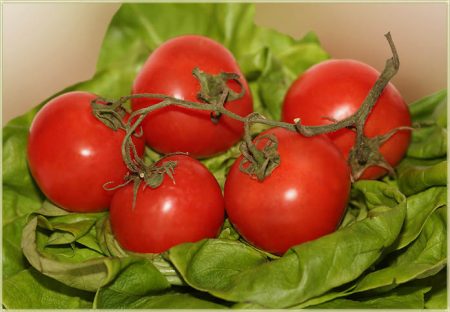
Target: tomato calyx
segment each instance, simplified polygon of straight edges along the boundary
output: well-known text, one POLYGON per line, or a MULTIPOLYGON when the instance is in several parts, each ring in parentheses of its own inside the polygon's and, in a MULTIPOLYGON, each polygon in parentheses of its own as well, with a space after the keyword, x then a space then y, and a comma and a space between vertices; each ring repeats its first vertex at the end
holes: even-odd
POLYGON ((243 156, 240 166, 240 170, 244 173, 256 178, 260 181, 262 181, 271 174, 274 169, 280 164, 280 156, 278 152, 278 140, 275 135, 270 134, 258 136, 253 143, 250 133, 251 124, 256 121, 260 121, 266 119, 260 113, 253 113, 248 116, 244 126, 245 128, 244 140, 240 146, 240 150, 243 156), (258 143, 263 141, 264 140, 262 148, 258 148, 258 143))
POLYGON ((139 178, 143 180, 146 186, 148 186, 152 188, 156 188, 162 184, 164 176, 165 175, 169 176, 174 182, 174 176, 173 176, 175 169, 177 165, 177 161, 167 161, 158 165, 154 164, 150 167, 146 167, 144 171, 139 174, 139 178))
POLYGON ((263 135, 255 139, 255 146, 259 141, 266 140, 264 147, 260 150, 256 148, 258 152, 256 153, 251 151, 246 143, 242 143, 240 146, 240 150, 243 156, 243 158, 240 164, 240 170, 245 173, 253 177, 255 177, 260 181, 262 181, 271 174, 274 169, 280 164, 280 156, 277 150, 278 148, 278 142, 277 138, 273 135, 263 135))
POLYGON ((91 106, 93 115, 100 121, 108 127, 115 131, 122 129, 126 129, 123 121, 126 115, 126 111, 123 107, 121 101, 113 101, 103 98, 99 97, 91 101, 91 106))
MULTIPOLYGON (((138 190, 141 184, 144 183, 144 188, 148 186, 149 187, 154 189, 158 187, 162 184, 165 175, 169 176, 175 184, 174 173, 177 165, 177 161, 168 161, 162 162, 160 161, 149 166, 142 165, 136 172, 129 172, 125 175, 124 180, 125 182, 117 186, 109 187, 112 182, 108 182, 104 184, 103 189, 110 191, 115 190, 123 187, 129 184, 129 183, 133 183, 133 202, 132 207, 135 207, 137 196, 138 190)), ((166 157, 170 155, 166 155, 166 157)))
MULTIPOLYGON (((222 109, 227 101, 233 101, 242 98, 246 92, 238 74, 234 73, 222 72, 216 75, 207 73, 196 67, 192 73, 200 84, 201 89, 197 96, 198 99, 206 103, 215 105, 222 109), (240 86, 240 92, 238 93, 232 90, 227 84, 230 80, 234 81, 240 86)), ((215 124, 219 123, 222 113, 218 110, 211 112, 211 121, 215 124)))
MULTIPOLYGON (((380 151, 380 147, 394 135, 399 131, 406 130, 411 131, 412 127, 398 127, 382 135, 380 135, 370 138, 365 135, 361 136, 361 140, 360 144, 356 145, 350 150, 348 162, 351 168, 351 178, 353 182, 359 179, 367 168, 377 166, 386 169, 391 177, 396 175, 395 170, 387 161, 380 151)), ((349 129, 356 131, 353 127, 349 129)))

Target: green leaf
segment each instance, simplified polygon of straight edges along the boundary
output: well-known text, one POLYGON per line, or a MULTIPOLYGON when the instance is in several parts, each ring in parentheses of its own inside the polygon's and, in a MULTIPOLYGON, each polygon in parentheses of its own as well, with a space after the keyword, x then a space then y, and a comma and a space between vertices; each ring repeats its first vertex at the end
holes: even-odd
POLYGON ((164 277, 153 265, 150 261, 142 260, 142 261, 133 263, 123 270, 120 273, 115 280, 106 286, 102 287, 97 291, 94 303, 94 308, 108 308, 112 309, 127 308, 132 305, 138 300, 143 297, 158 293, 171 287, 170 285, 164 277))
MULTIPOLYGON (((51 250, 42 248, 48 238, 46 235, 38 231, 38 219, 44 219, 43 216, 35 216, 30 219, 23 232, 22 246, 24 254, 32 266, 42 273, 59 281, 71 287, 88 291, 95 291, 100 287, 106 284, 113 279, 125 267, 137 259, 130 257, 119 258, 117 257, 113 258, 105 257, 87 248, 79 248, 75 250, 70 248, 51 250)), ((42 220, 39 224, 43 224, 42 220)))
POLYGON ((448 270, 444 269, 435 275, 425 278, 413 281, 405 285, 412 287, 430 288, 430 291, 427 292, 425 296, 425 308, 430 309, 447 309, 447 271, 448 270))
POLYGON ((26 154, 28 138, 28 130, 37 108, 36 108, 19 118, 16 118, 9 122, 3 129, 3 160, 2 164, 3 172, 3 186, 8 186, 11 190, 36 201, 37 203, 41 201, 42 196, 32 179, 28 169, 26 154))
POLYGON ((227 173, 237 158, 240 156, 239 143, 231 148, 226 152, 217 156, 211 157, 207 159, 202 160, 202 162, 215 177, 222 189, 223 189, 227 173))
POLYGON ((442 270, 440 273, 430 278, 431 282, 431 286, 432 288, 430 292, 426 296, 425 308, 430 309, 444 309, 448 308, 447 299, 448 295, 447 278, 447 270, 442 270))
POLYGON ((240 237, 240 235, 235 229, 228 218, 225 220, 220 233, 219 232, 218 238, 232 240, 238 240, 240 237))
POLYGON ((26 150, 28 134, 28 128, 35 113, 36 108, 20 118, 13 119, 8 125, 3 128, 3 149, 2 168, 3 182, 2 195, 3 203, 2 207, 3 253, 3 277, 5 278, 13 275, 28 267, 28 264, 24 261, 20 247, 21 237, 22 230, 26 222, 26 218, 29 213, 39 209, 42 201, 42 195, 34 183, 29 172, 26 157, 26 150))
POLYGON ((49 247, 59 245, 71 244, 76 242, 97 252, 102 254, 102 251, 96 239, 96 230, 94 225, 100 221, 97 219, 108 216, 105 212, 93 213, 71 213, 45 200, 40 209, 31 215, 42 216, 37 218, 41 222, 40 227, 51 232, 48 239, 46 242, 45 247, 49 247))
POLYGON ((412 133, 412 140, 407 152, 407 156, 422 159, 429 159, 445 157, 447 153, 447 90, 443 90, 412 103, 409 107, 412 119, 418 126, 412 133))
POLYGON ((12 222, 3 225, 2 240, 3 265, 2 269, 3 277, 4 279, 9 277, 29 267, 29 264, 26 260, 22 252, 20 244, 20 240, 22 236, 22 231, 27 221, 27 215, 17 218, 12 222))
POLYGON ((89 308, 92 306, 93 294, 75 289, 67 286, 41 274, 32 268, 21 271, 3 281, 3 305, 8 309, 34 309, 38 307, 44 309, 64 309, 89 308))
POLYGON ((96 228, 97 227, 92 227, 89 232, 82 236, 77 239, 76 242, 77 243, 84 247, 88 248, 100 254, 103 254, 103 251, 97 239, 96 228))
POLYGON ((172 308, 176 309, 183 308, 201 309, 203 308, 214 309, 223 308, 225 307, 217 303, 206 300, 205 296, 200 296, 196 293, 183 293, 173 290, 167 280, 149 260, 143 260, 132 264, 123 270, 114 281, 103 287, 98 290, 94 302, 94 308, 121 309, 125 308, 127 309, 172 308))
POLYGON ((194 309, 207 308, 211 309, 224 308, 221 304, 217 303, 219 300, 194 291, 181 288, 173 288, 163 274, 154 265, 154 261, 142 260, 132 264, 123 270, 121 272, 115 280, 98 290, 94 302, 94 308, 99 308, 118 309, 125 308, 129 309, 134 308, 138 309, 159 308, 190 308, 194 309))
POLYGON ((417 278, 423 278, 438 273, 446 264, 447 260, 446 223, 436 210, 427 220, 422 231, 419 236, 406 250, 395 257, 392 263, 387 267, 369 274, 359 281, 353 292, 358 292, 381 287, 401 284, 417 278))
POLYGON ((170 250, 169 257, 188 284, 197 289, 207 291, 213 295, 226 300, 237 302, 244 302, 268 308, 283 308, 290 307, 322 294, 335 287, 343 285, 354 280, 378 260, 384 249, 393 244, 401 229, 405 215, 406 200, 395 188, 377 181, 361 181, 354 185, 365 196, 370 208, 369 217, 321 238, 295 247, 279 259, 268 262, 258 258, 255 251, 246 250, 235 241, 211 240, 177 246, 170 250), (250 257, 254 253, 255 257, 250 257))
POLYGON ((397 179, 400 190, 406 195, 412 195, 433 186, 447 186, 447 160, 442 161, 428 165, 424 163, 416 166, 406 159, 397 168, 398 175, 397 179))
POLYGON ((192 286, 198 289, 207 291, 221 289, 231 280, 241 272, 258 265, 265 263, 267 259, 265 255, 248 246, 238 241, 222 239, 211 239, 195 243, 186 243, 173 247, 169 252, 169 258, 186 281, 192 286))
POLYGON ((428 217, 436 210, 447 205, 447 187, 434 187, 427 190, 409 197, 407 199, 407 209, 405 222, 402 231, 399 236, 397 243, 397 249, 400 249, 406 246, 418 237, 428 217))
POLYGON ((281 119, 281 104, 288 89, 297 76, 297 75, 291 72, 285 67, 281 61, 275 58, 272 58, 267 66, 265 71, 258 80, 258 95, 264 108, 263 113, 268 113, 268 117, 277 120, 281 119))
POLYGON ((427 120, 435 120, 436 116, 436 110, 439 114, 440 112, 438 108, 440 106, 446 106, 447 90, 443 90, 439 91, 410 104, 409 107, 412 119, 417 122, 427 120))
POLYGON ((447 298, 448 296, 448 291, 446 285, 437 291, 432 293, 430 298, 425 302, 425 308, 430 309, 438 309, 443 310, 448 308, 447 298))
POLYGON ((45 229, 53 231, 52 235, 49 238, 47 244, 50 245, 56 245, 69 244, 74 242, 79 241, 80 238, 85 237, 88 232, 93 228, 97 221, 98 217, 105 214, 90 214, 84 213, 82 214, 73 214, 65 216, 51 218, 47 228, 45 229))
POLYGON ((254 100, 254 110, 259 112, 272 119, 279 120, 281 113, 281 104, 288 89, 294 80, 309 67, 328 58, 328 56, 320 47, 317 42, 302 40, 304 41, 294 42, 287 46, 285 50, 278 53, 274 52, 275 49, 270 49, 263 47, 252 54, 246 54, 242 60, 244 73, 249 78, 250 86, 254 100))
POLYGON ((135 301, 131 303, 126 307, 129 309, 215 309, 223 309, 227 307, 217 303, 211 301, 205 300, 190 293, 182 293, 171 291, 169 291, 159 295, 148 296, 142 297, 135 301))
POLYGON ((381 308, 386 309, 424 309, 424 297, 428 289, 405 288, 400 288, 392 292, 376 296, 374 296, 370 299, 363 300, 337 299, 314 306, 308 308, 319 309, 377 309, 381 308))
POLYGON ((373 293, 388 292, 400 285, 416 279, 420 279, 432 276, 442 270, 445 266, 447 261, 446 222, 442 217, 440 213, 442 209, 437 210, 428 218, 420 235, 408 248, 390 256, 391 263, 384 267, 364 275, 363 277, 356 281, 356 284, 352 285, 341 291, 332 291, 322 296, 316 297, 296 307, 300 308, 316 305, 333 300, 337 298, 349 296, 353 294, 371 291, 373 293))
POLYGON ((447 153, 447 129, 437 125, 433 125, 433 126, 415 129, 412 133, 412 138, 411 143, 407 151, 407 156, 410 157, 424 159, 428 159, 439 158, 444 157, 447 153))
POLYGON ((257 50, 252 53, 248 53, 244 54, 240 59, 240 67, 242 72, 246 78, 249 83, 257 80, 266 70, 267 64, 271 58, 271 54, 270 50, 266 45, 257 50))
POLYGON ((96 225, 96 230, 97 240, 102 251, 104 255, 114 257, 123 257, 127 255, 127 254, 120 245, 115 239, 114 237, 108 215, 103 218, 99 219, 96 225))

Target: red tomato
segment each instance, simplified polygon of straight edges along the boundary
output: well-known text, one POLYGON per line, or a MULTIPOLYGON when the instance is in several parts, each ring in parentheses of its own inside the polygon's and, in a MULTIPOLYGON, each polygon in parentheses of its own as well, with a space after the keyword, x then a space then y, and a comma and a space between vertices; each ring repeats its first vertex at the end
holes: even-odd
MULTIPOLYGON (((285 98, 282 111, 282 120, 292 123, 295 118, 301 118, 302 124, 307 125, 322 125, 332 123, 332 120, 341 120, 355 113, 362 103, 379 76, 378 71, 366 64, 352 60, 328 60, 312 67, 300 76, 291 86, 285 98)), ((412 126, 408 108, 402 97, 393 84, 389 83, 385 88, 367 119, 364 130, 365 134, 369 137, 385 134, 395 128, 403 126, 412 126)), ((402 130, 397 133, 381 146, 381 153, 391 166, 395 166, 403 158, 410 141, 410 131, 402 130)), ((344 154, 347 157, 355 142, 355 132, 346 128, 328 135, 344 154)), ((379 167, 370 167, 363 174, 362 179, 375 179, 385 174, 386 170, 379 167)))
MULTIPOLYGON (((242 156, 233 165, 226 180, 224 192, 226 210, 230 220, 243 237, 256 246, 272 253, 281 254, 291 247, 317 238, 334 231, 338 225, 344 213, 349 196, 350 186, 350 172, 346 162, 339 150, 326 136, 305 137, 297 133, 280 128, 272 128, 262 134, 270 133, 275 135, 279 142, 278 151, 280 155, 280 165, 267 177, 263 181, 259 181, 240 171, 239 166, 242 156)), ((258 144, 268 139, 262 139, 258 144)))
POLYGON ((194 242, 206 238, 212 238, 217 235, 223 223, 224 217, 224 202, 221 190, 213 175, 209 172, 205 166, 198 161, 186 155, 174 155, 161 159, 158 164, 168 161, 177 161, 173 176, 174 180, 165 174, 162 184, 156 188, 150 188, 142 182, 138 190, 135 206, 133 208, 133 185, 128 185, 115 193, 110 208, 110 219, 113 232, 116 238, 123 247, 131 251, 145 253, 160 253, 178 244, 186 242, 194 242))
MULTIPOLYGON (((69 211, 84 212, 102 211, 108 208, 112 197, 112 192, 103 189, 104 184, 111 181, 115 184, 123 183, 123 179, 127 169, 122 159, 121 146, 125 134, 123 130, 113 131, 94 117, 89 103, 97 96, 86 92, 69 92, 52 99, 37 113, 30 128, 28 143, 28 157, 29 167, 33 176, 41 190, 52 202, 69 211)), ((144 140, 135 140, 138 152, 142 155, 144 150, 144 140)))
MULTIPOLYGON (((224 47, 218 43, 208 38, 194 35, 188 35, 174 38, 164 43, 151 54, 138 75, 133 86, 132 93, 158 93, 189 101, 198 102, 197 95, 200 90, 200 85, 197 79, 192 74, 194 68, 199 67, 202 71, 212 74, 218 74, 222 72, 233 72, 239 74, 246 93, 242 98, 226 103, 225 108, 244 117, 252 112, 252 99, 247 83, 231 53, 224 47)), ((239 141, 243 134, 243 123, 222 115, 219 122, 215 124, 211 121, 210 112, 171 106, 151 113, 146 118, 143 123, 144 135, 148 145, 161 153, 182 152, 188 152, 192 157, 201 158, 211 156, 225 151, 239 141)), ((142 99, 133 99, 132 104, 133 111, 160 102, 156 100, 142 99)), ((240 86, 234 81, 230 81, 228 86, 236 92, 240 92, 240 86)))

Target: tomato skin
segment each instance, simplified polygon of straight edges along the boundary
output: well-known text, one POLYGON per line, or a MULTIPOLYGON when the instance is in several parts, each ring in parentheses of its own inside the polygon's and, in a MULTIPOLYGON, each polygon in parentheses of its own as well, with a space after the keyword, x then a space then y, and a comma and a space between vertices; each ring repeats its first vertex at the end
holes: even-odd
POLYGON ((265 179, 261 182, 240 171, 239 166, 242 156, 232 165, 226 180, 224 194, 226 209, 229 219, 244 238, 256 246, 272 253, 281 254, 291 247, 317 238, 334 231, 338 225, 344 213, 349 196, 350 186, 350 172, 345 160, 340 152, 326 136, 318 136, 307 138, 297 133, 280 128, 273 128, 263 133, 273 133, 279 141, 278 150, 281 160, 280 165, 265 179))
MULTIPOLYGON (((132 93, 158 93, 189 101, 198 102, 197 95, 200 90, 200 85, 197 79, 193 76, 192 71, 196 67, 210 74, 218 74, 222 72, 233 72, 239 74, 245 90, 245 95, 240 99, 228 102, 224 105, 227 109, 244 117, 253 111, 252 97, 246 81, 231 53, 224 47, 218 43, 206 37, 194 35, 187 35, 174 38, 167 41, 156 49, 149 57, 134 82, 132 93)), ((225 116, 221 116, 219 123, 215 124, 211 121, 210 112, 172 106, 150 113, 143 122, 144 136, 148 145, 160 153, 185 152, 196 158, 208 157, 223 152, 238 142, 243 135, 243 123, 225 116)), ((160 102, 159 100, 141 99, 132 99, 132 110, 140 109, 160 102)), ((240 88, 236 82, 228 82, 229 87, 236 92, 240 92, 240 88)))
MULTIPOLYGON (((295 81, 287 92, 283 105, 282 114, 282 121, 293 122, 294 118, 300 118, 303 125, 323 125, 332 123, 332 119, 341 120, 352 115, 357 111, 379 76, 378 71, 366 64, 353 60, 330 60, 320 63, 310 68, 295 81)), ((371 112, 365 124, 364 132, 368 137, 372 137, 384 134, 395 128, 403 126, 411 126, 411 120, 408 108, 400 93, 390 82, 385 88, 371 112)), ((381 146, 380 151, 391 166, 396 166, 405 154, 410 141, 410 131, 402 129, 381 146)), ((348 129, 342 129, 328 135, 347 157, 355 142, 355 132, 348 129)), ((370 167, 363 174, 361 179, 376 179, 385 174, 386 170, 379 167, 370 167)))
MULTIPOLYGON (((68 92, 49 101, 36 115, 30 128, 27 152, 29 168, 36 182, 46 197, 59 206, 69 211, 78 212, 92 212, 106 210, 109 206, 113 192, 104 190, 103 185, 111 180, 115 185, 123 183, 123 178, 128 171, 122 159, 121 146, 125 134, 123 130, 113 131, 94 117, 89 103, 98 96, 87 92, 68 92)), ((140 155, 144 153, 144 140, 135 138, 134 142, 140 155)))
POLYGON ((116 238, 125 249, 136 252, 145 253, 160 253, 178 244, 186 242, 194 242, 206 238, 212 238, 216 237, 224 221, 224 201, 220 187, 212 174, 198 161, 186 155, 173 155, 164 158, 158 162, 177 161, 173 177, 174 181, 165 174, 162 184, 156 188, 146 187, 142 181, 138 189, 135 207, 132 207, 133 195, 133 185, 128 185, 115 193, 110 208, 110 219, 113 232, 116 238))

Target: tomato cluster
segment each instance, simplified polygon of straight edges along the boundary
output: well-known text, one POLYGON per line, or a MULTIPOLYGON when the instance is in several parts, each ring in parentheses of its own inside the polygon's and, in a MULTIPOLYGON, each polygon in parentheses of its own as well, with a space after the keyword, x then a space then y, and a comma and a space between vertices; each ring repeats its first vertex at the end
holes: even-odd
MULTIPOLYGON (((34 179, 47 198, 64 209, 75 212, 91 212, 109 209, 111 225, 116 238, 123 247, 131 251, 147 253, 160 253, 178 244, 216 237, 220 230, 226 214, 239 233, 249 242, 269 252, 281 254, 291 247, 333 232, 337 227, 344 213, 349 196, 351 172, 346 159, 354 143, 354 133, 346 128, 330 134, 308 137, 277 127, 265 131, 253 140, 257 149, 264 150, 270 136, 276 141, 279 164, 262 180, 242 171, 242 156, 235 161, 228 174, 223 192, 212 174, 198 159, 209 157, 222 153, 241 140, 244 133, 244 118, 254 111, 249 88, 233 56, 225 47, 206 37, 190 35, 171 39, 152 52, 134 81, 131 94, 161 94, 189 102, 202 103, 200 82, 193 74, 195 68, 210 74, 234 73, 239 75, 239 81, 231 80, 226 83, 228 89, 237 93, 245 90, 242 97, 225 102, 224 107, 229 111, 242 117, 241 121, 225 115, 212 115, 211 111, 201 110, 171 105, 148 113, 141 125, 143 136, 132 136, 133 157, 143 158, 145 144, 165 156, 153 165, 157 169, 173 162, 173 170, 162 171, 158 185, 150 188, 144 181, 135 182, 149 172, 144 170, 131 180, 130 165, 123 159, 125 130, 110 128, 94 115, 90 104, 98 97, 88 92, 69 92, 52 99, 38 112, 31 126, 28 144, 28 163, 34 179), (122 187, 106 190, 106 185, 122 187)), ((307 125, 319 125, 342 119, 356 112, 378 76, 375 70, 359 62, 345 60, 323 62, 304 73, 290 88, 283 103, 282 119, 291 123, 298 117, 307 125)), ((397 90, 390 84, 384 91, 366 123, 366 135, 370 137, 381 135, 397 127, 410 125, 408 109, 397 90)), ((396 134, 380 148, 388 162, 394 165, 402 158, 409 141, 409 132, 405 131, 396 134)), ((133 116, 146 109, 160 103, 160 99, 135 96, 132 100, 133 116)), ((369 168, 363 178, 376 178, 385 173, 379 168, 369 168)), ((127 114, 123 116, 123 123, 136 121, 127 114)))

